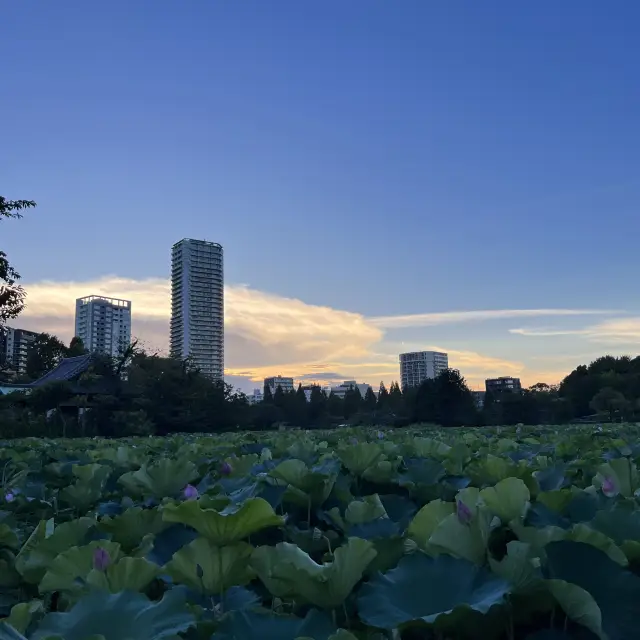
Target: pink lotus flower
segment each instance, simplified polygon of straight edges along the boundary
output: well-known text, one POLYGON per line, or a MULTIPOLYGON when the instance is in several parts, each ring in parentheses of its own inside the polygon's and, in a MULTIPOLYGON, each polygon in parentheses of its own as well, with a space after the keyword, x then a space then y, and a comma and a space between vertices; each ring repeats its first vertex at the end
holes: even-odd
POLYGON ((185 499, 190 500, 197 499, 199 495, 197 488, 192 485, 188 484, 185 488, 183 492, 185 499))
POLYGON ((603 494, 607 497, 612 497, 616 496, 619 492, 617 487, 613 479, 613 478, 606 476, 602 481, 601 487, 603 494))
POLYGON ((226 462, 223 462, 220 468, 220 472, 222 476, 227 476, 231 474, 233 470, 233 468, 230 463, 226 462))
POLYGON ((471 510, 463 501, 459 500, 457 501, 456 510, 457 515, 459 522, 466 525, 471 522, 473 515, 471 510))
POLYGON ((94 550, 93 559, 93 568, 99 571, 103 571, 111 564, 111 560, 109 552, 105 548, 98 547, 94 550))

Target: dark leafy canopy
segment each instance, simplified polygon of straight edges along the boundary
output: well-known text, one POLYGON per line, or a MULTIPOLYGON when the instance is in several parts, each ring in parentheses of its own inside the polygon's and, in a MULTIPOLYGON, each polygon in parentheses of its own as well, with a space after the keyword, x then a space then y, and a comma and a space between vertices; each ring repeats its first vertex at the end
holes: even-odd
POLYGON ((36 380, 59 364, 62 359, 69 356, 69 350, 65 344, 57 337, 48 333, 40 333, 34 340, 30 346, 27 354, 26 367, 27 376, 32 380, 36 380))
MULTIPOLYGON (((21 276, 10 263, 6 253, 0 249, 0 329, 9 320, 16 318, 23 309, 25 302, 25 291, 17 283, 21 276)), ((4 218, 20 218, 23 210, 36 206, 36 202, 25 200, 12 201, 0 196, 0 222, 4 218)))

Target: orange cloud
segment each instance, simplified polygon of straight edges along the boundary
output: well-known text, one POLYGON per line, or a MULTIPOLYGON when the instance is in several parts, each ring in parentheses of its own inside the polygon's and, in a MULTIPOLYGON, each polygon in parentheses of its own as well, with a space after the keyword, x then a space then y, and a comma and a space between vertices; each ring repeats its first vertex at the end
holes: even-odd
MULTIPOLYGON (((238 285, 227 285, 225 289, 225 347, 226 375, 243 377, 257 382, 270 375, 278 374, 322 382, 334 382, 339 377, 377 384, 381 379, 388 383, 399 378, 399 363, 394 344, 385 342, 384 329, 417 325, 418 321, 427 324, 466 321, 480 321, 492 318, 514 317, 503 314, 540 315, 554 310, 470 312, 447 314, 425 314, 371 319, 357 313, 315 305, 238 285)), ((24 285, 28 295, 26 311, 20 316, 19 325, 25 328, 53 332, 68 341, 73 335, 75 299, 87 295, 98 294, 132 300, 133 333, 148 349, 166 351, 168 341, 170 305, 170 286, 167 280, 157 278, 136 280, 114 276, 106 276, 96 280, 81 282, 64 282, 44 281, 24 285)), ((472 387, 482 386, 487 376, 512 375, 536 382, 544 378, 534 372, 530 374, 522 362, 496 358, 476 352, 451 349, 444 346, 424 346, 420 348, 448 351, 450 366, 460 369, 472 387)), ((597 313, 589 310, 558 310, 559 315, 574 313, 597 313)))

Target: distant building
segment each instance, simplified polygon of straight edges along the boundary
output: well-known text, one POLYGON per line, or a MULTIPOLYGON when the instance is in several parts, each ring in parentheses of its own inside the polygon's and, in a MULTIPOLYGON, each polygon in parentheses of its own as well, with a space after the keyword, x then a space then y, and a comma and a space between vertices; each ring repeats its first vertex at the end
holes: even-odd
POLYGON ((342 382, 342 384, 331 388, 329 393, 339 397, 344 398, 348 391, 352 390, 357 388, 360 392, 361 397, 364 398, 367 392, 371 387, 371 385, 364 383, 358 383, 354 380, 350 380, 342 382))
POLYGON ((30 346, 39 334, 36 332, 20 329, 5 327, 4 329, 0 328, 0 366, 7 367, 17 374, 21 375, 26 373, 26 364, 28 352, 30 346))
POLYGON ((263 401, 264 397, 262 389, 254 389, 252 394, 247 395, 247 399, 250 404, 257 404, 263 401))
POLYGON ((497 394, 505 392, 517 393, 521 393, 522 389, 520 378, 506 377, 499 377, 501 378, 487 379, 485 382, 486 393, 497 394))
POLYGON ((131 301, 93 295, 76 299, 75 335, 81 339, 86 349, 90 352, 106 354, 115 357, 124 352, 131 342, 131 301))
POLYGON ((473 390, 471 392, 476 408, 479 410, 483 409, 484 405, 485 397, 485 391, 473 390))
POLYGON ((205 375, 214 380, 224 380, 224 296, 223 251, 221 244, 200 240, 184 239, 172 246, 171 297, 170 352, 172 357, 183 359, 190 357, 197 368, 205 375))
POLYGON ((265 390, 268 387, 273 396, 279 386, 285 394, 294 390, 294 382, 293 378, 288 377, 276 376, 273 377, 265 378, 264 381, 264 386, 265 390))
POLYGON ((401 385, 402 389, 420 386, 426 379, 434 379, 448 368, 448 353, 429 351, 420 351, 400 354, 400 371, 401 385))

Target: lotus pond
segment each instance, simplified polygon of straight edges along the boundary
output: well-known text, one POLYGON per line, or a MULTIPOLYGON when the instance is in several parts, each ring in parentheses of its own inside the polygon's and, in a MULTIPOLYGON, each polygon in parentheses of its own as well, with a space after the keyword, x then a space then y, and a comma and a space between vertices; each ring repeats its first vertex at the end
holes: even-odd
POLYGON ((151 640, 170 638, 229 640, 519 639, 604 638, 611 640, 640 639, 640 494, 638 426, 620 425, 612 428, 591 426, 520 428, 297 431, 115 440, 18 440, 0 444, 0 639, 151 640))

